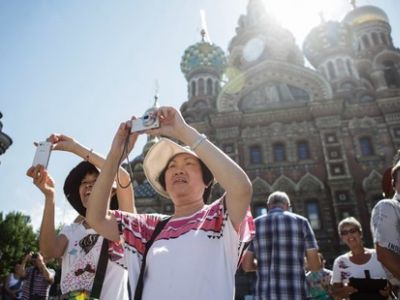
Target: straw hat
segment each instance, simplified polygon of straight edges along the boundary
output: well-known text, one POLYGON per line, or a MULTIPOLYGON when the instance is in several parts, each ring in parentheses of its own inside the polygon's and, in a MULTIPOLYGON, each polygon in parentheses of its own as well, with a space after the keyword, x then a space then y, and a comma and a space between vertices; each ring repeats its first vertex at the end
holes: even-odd
MULTIPOLYGON (((157 143, 152 146, 146 155, 143 164, 143 168, 148 181, 157 192, 161 195, 166 198, 171 198, 167 192, 163 187, 159 180, 160 175, 172 158, 179 154, 184 153, 192 155, 199 159, 201 161, 196 153, 186 146, 182 146, 166 138, 161 138, 157 143)), ((204 164, 207 169, 209 173, 210 180, 206 181, 212 182, 214 178, 212 174, 204 164)), ((203 178, 204 181, 204 175, 203 178)))

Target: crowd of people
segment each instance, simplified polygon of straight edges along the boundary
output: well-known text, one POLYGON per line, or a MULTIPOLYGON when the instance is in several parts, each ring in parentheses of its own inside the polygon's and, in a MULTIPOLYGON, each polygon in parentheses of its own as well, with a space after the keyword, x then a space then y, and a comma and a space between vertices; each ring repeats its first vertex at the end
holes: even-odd
POLYGON ((152 113, 160 122, 160 127, 131 133, 131 121, 121 123, 112 141, 109 153, 105 158, 66 135, 53 134, 46 139, 53 144, 52 150, 71 152, 84 160, 71 170, 64 183, 64 192, 67 199, 79 215, 75 221, 57 233, 55 227, 55 183, 48 171, 41 165, 29 167, 27 174, 46 199, 39 238, 40 252, 27 254, 14 268, 4 284, 4 299, 48 299, 50 285, 54 282, 55 272, 46 266, 46 261, 53 258, 61 259, 61 299, 146 299, 235 299, 235 274, 239 267, 248 272, 256 272, 255 299, 397 299, 400 274, 400 160, 396 161, 391 171, 394 193, 393 198, 380 201, 372 211, 371 224, 375 249, 364 248, 361 224, 353 216, 342 220, 338 226, 338 234, 350 251, 335 258, 332 271, 325 268, 325 261, 318 248, 318 244, 309 221, 302 216, 292 212, 289 196, 283 191, 276 191, 270 194, 266 202, 267 213, 253 220, 250 211, 252 188, 250 180, 244 171, 235 162, 195 129, 186 123, 178 110, 171 107, 161 107, 152 113), (173 216, 158 214, 140 214, 136 212, 133 186, 127 171, 120 166, 122 159, 134 149, 138 136, 143 133, 162 137, 146 154, 143 167, 147 179, 157 193, 172 201, 174 208, 173 216), (219 199, 210 199, 212 186, 216 181, 225 190, 219 199), (26 268, 28 261, 33 266, 26 268))

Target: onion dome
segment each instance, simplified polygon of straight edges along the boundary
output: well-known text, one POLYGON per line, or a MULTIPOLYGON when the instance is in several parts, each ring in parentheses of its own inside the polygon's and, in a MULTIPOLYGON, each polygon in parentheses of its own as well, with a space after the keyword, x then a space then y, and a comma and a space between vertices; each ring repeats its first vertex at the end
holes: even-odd
POLYGON ((226 66, 226 59, 224 51, 219 47, 209 42, 204 39, 205 32, 206 31, 202 30, 202 41, 191 46, 186 49, 182 58, 181 65, 181 70, 184 74, 186 79, 189 79, 194 73, 201 72, 208 72, 217 73, 218 77, 222 75, 226 66))
POLYGON ((351 25, 359 25, 367 22, 376 21, 381 21, 386 23, 390 23, 388 17, 385 12, 381 9, 375 6, 369 5, 364 6, 356 7, 351 11, 344 17, 343 22, 347 23, 351 25))
POLYGON ((334 21, 328 21, 321 24, 313 29, 311 31, 307 36, 303 44, 303 50, 306 57, 313 66, 316 67, 327 57, 332 54, 346 52, 352 50, 353 33, 351 27, 347 24, 334 21))

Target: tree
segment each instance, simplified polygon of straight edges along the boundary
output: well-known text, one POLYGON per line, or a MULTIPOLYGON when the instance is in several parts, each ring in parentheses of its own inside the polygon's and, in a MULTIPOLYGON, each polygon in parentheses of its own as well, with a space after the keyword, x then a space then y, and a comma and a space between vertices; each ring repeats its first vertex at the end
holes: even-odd
POLYGON ((9 212, 4 219, 2 211, 0 214, 0 278, 2 278, 12 271, 15 263, 22 260, 23 257, 30 251, 37 251, 38 245, 37 235, 30 224, 30 217, 18 212, 9 212))

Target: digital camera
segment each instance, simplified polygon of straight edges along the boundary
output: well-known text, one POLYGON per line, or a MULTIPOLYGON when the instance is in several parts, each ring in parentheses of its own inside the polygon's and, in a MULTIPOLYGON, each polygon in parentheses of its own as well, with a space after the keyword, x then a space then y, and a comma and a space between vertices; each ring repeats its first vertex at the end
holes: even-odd
POLYGON ((144 131, 150 129, 158 128, 160 127, 159 120, 155 111, 151 110, 152 111, 146 111, 146 113, 141 117, 137 119, 131 121, 131 132, 137 132, 144 131))

